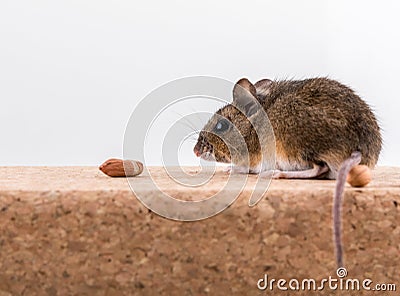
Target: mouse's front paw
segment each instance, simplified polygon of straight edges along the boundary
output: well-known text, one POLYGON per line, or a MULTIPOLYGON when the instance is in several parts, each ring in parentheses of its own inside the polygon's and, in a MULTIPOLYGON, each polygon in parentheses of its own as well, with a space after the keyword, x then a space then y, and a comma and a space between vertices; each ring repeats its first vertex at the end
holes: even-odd
POLYGON ((223 172, 227 174, 230 174, 232 169, 232 166, 228 166, 223 168, 223 172))
POLYGON ((247 174, 249 173, 249 169, 248 167, 238 166, 230 166, 226 168, 225 167, 224 171, 229 174, 247 174))

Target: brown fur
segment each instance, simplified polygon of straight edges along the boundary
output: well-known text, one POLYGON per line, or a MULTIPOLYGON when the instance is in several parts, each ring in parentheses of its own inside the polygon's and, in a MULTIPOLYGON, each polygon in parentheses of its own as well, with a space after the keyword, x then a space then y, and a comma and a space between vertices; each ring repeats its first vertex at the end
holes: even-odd
MULTIPOLYGON (((325 78, 315 78, 295 81, 290 80, 278 81, 263 80, 253 86, 247 79, 240 79, 239 85, 253 95, 256 88, 257 98, 267 114, 275 134, 277 158, 284 159, 303 168, 310 167, 314 164, 327 164, 331 173, 324 177, 335 178, 341 164, 345 160, 355 151, 360 151, 362 155, 361 163, 373 168, 378 159, 382 143, 380 131, 376 118, 368 105, 348 87, 336 81, 325 78)), ((261 151, 258 138, 248 119, 235 106, 239 100, 234 94, 234 101, 216 112, 217 115, 224 116, 240 131, 246 142, 250 158, 250 167, 255 167, 261 158, 261 151)), ((232 162, 237 165, 241 165, 242 159, 232 159, 227 145, 216 135, 205 132, 212 130, 218 120, 214 114, 200 134, 198 142, 194 148, 199 150, 202 141, 207 143, 212 147, 217 161, 226 162, 232 162)), ((223 136, 234 144, 236 140, 228 131, 223 136)), ((244 93, 236 90, 236 96, 244 93)))

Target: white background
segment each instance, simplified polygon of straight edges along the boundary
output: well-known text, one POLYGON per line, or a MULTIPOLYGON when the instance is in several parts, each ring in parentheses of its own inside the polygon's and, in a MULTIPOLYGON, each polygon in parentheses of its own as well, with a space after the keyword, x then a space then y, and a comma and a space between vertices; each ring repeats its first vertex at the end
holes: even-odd
POLYGON ((131 113, 138 101, 155 88, 171 80, 185 76, 208 75, 235 81, 244 76, 254 81, 263 78, 303 78, 317 76, 329 76, 353 87, 375 110, 383 128, 384 146, 379 165, 400 165, 400 138, 397 130, 400 122, 399 108, 400 30, 400 1, 322 1, 318 0, 298 1, 126 1, 42 1, 0 0, 0 165, 97 165, 109 157, 122 157, 122 146, 125 127, 131 113))

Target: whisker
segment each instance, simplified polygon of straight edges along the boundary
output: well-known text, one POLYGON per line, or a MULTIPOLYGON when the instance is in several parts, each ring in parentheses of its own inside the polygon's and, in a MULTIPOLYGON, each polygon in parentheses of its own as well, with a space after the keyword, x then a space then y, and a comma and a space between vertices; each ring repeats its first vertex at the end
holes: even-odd
POLYGON ((191 126, 184 122, 180 121, 178 121, 179 124, 185 127, 190 129, 193 133, 197 134, 201 132, 197 130, 196 130, 191 126))
POLYGON ((179 121, 181 124, 189 128, 194 132, 198 132, 198 129, 188 120, 186 116, 184 116, 178 112, 174 110, 172 110, 175 114, 181 117, 185 122, 179 121))
POLYGON ((199 114, 199 112, 192 107, 191 110, 192 111, 194 112, 191 114, 194 114, 196 119, 197 119, 198 123, 202 125, 203 127, 205 124, 205 123, 202 118, 199 114))

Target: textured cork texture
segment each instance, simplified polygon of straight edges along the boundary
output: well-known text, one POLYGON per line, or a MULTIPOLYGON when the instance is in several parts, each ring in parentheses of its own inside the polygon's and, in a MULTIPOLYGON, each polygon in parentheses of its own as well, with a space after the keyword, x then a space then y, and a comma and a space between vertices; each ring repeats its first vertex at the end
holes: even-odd
MULTIPOLYGON (((2 167, 0 171, 0 295, 273 295, 398 295, 400 286, 400 168, 382 167, 373 171, 373 181, 365 188, 346 187, 343 208, 343 237, 347 278, 372 280, 371 288, 377 283, 396 283, 397 292, 333 291, 326 287, 320 292, 271 290, 259 291, 256 281, 268 274, 268 279, 312 279, 337 278, 332 239, 332 221, 331 212, 334 181, 314 180, 273 180, 267 192, 255 207, 248 207, 248 186, 228 209, 211 218, 195 222, 182 222, 165 219, 150 211, 135 198, 125 178, 109 178, 93 167, 2 167)), ((184 197, 188 195, 207 196, 218 191, 227 178, 226 172, 218 171, 209 185, 186 190, 165 180, 165 186, 171 194, 184 197)), ((145 190, 149 183, 149 176, 143 175, 131 180, 137 186, 145 190)), ((161 168, 152 168, 152 176, 165 179, 161 168)), ((256 176, 249 176, 249 182, 255 182, 256 176)))

